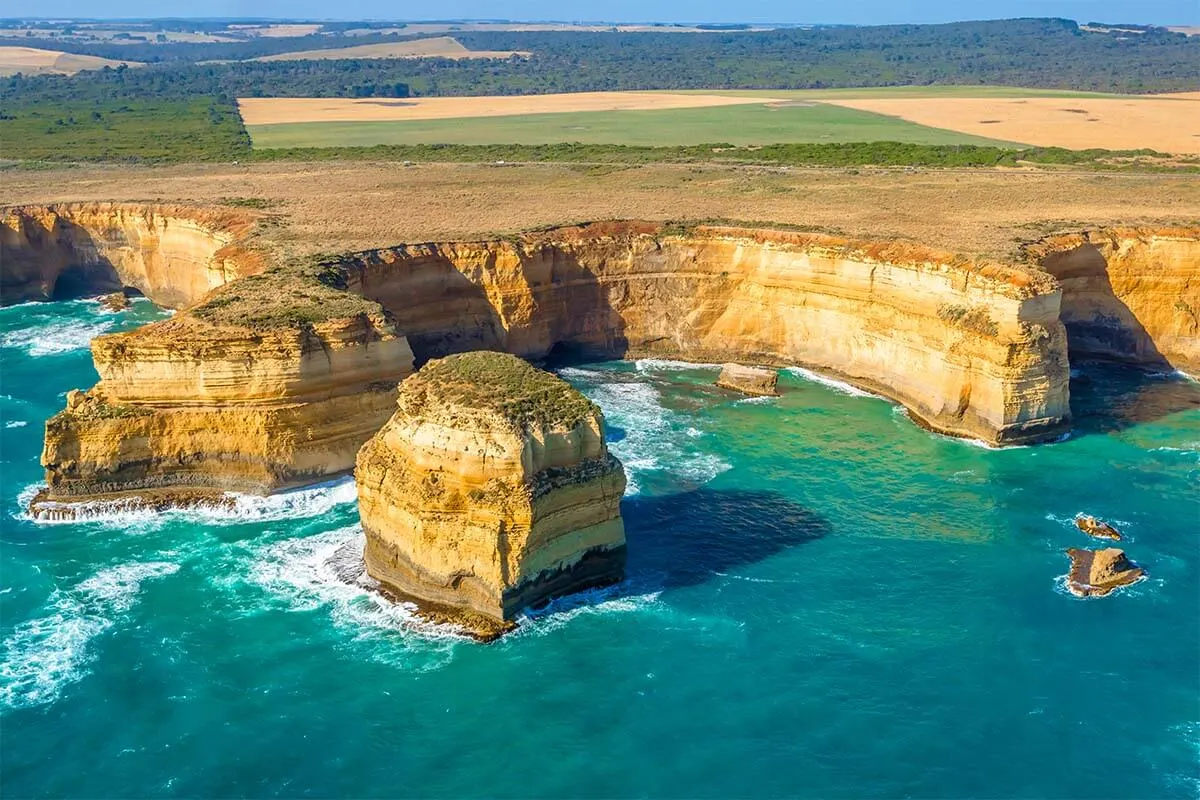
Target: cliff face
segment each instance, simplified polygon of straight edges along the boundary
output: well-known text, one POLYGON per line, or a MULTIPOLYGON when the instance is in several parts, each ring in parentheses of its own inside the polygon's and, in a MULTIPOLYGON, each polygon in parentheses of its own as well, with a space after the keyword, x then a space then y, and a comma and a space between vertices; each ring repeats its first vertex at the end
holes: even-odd
POLYGON ((246 211, 143 204, 91 203, 7 208, 0 219, 0 299, 5 304, 116 291, 125 286, 135 288, 160 305, 177 308, 193 303, 215 288, 240 277, 262 271, 263 259, 242 244, 255 225, 256 218, 246 211))
POLYGON ((1067 330, 1071 355, 1113 359, 1161 368, 1168 365, 1196 375, 1200 370, 1200 228, 1128 228, 1096 230, 1048 237, 1027 247, 1027 255, 1046 271, 1058 278, 1063 288, 1062 318, 1067 330))
MULTIPOLYGON (((355 450, 385 423, 396 385, 418 362, 460 351, 493 349, 536 360, 563 349, 611 357, 651 355, 705 361, 811 366, 835 374, 904 403, 918 421, 940 431, 1001 443, 1037 441, 1069 426, 1068 369, 1058 281, 1037 268, 970 261, 918 246, 851 241, 820 235, 705 227, 670 232, 655 224, 627 222, 558 229, 497 241, 403 246, 330 261, 272 268, 221 286, 172 318, 134 332, 97 338, 92 351, 101 380, 83 404, 50 420, 43 457, 51 501, 172 487, 270 491, 350 470, 355 450)), ((189 297, 207 283, 186 283, 202 272, 169 265, 189 297)), ((147 274, 144 284, 159 301, 166 293, 147 274)))
POLYGON ((411 350, 380 310, 374 314, 332 320, 310 327, 260 331, 210 325, 185 315, 128 333, 101 337, 93 342, 93 357, 103 380, 47 423, 43 455, 50 500, 91 499, 99 495, 179 487, 264 493, 348 473, 361 443, 375 433, 393 411, 396 383, 412 370, 411 350))
POLYGON ((562 380, 501 353, 473 353, 431 362, 401 385, 396 413, 359 453, 356 472, 360 512, 366 537, 365 558, 368 573, 392 592, 455 619, 485 638, 498 632, 523 608, 555 596, 621 579, 625 557, 625 538, 618 506, 626 483, 620 463, 606 449, 601 412, 562 380))
POLYGON ((1060 295, 1057 282, 1040 271, 995 264, 964 262, 946 253, 913 246, 848 241, 826 236, 704 227, 668 236, 655 225, 628 223, 561 229, 512 241, 418 245, 373 252, 340 264, 350 289, 390 309, 419 359, 479 348, 501 349, 535 360, 564 347, 610 357, 652 355, 698 360, 807 365, 835 373, 902 402, 924 423, 939 430, 1001 443, 1034 440, 1061 432, 1069 420, 1065 331, 1058 319, 1060 295))

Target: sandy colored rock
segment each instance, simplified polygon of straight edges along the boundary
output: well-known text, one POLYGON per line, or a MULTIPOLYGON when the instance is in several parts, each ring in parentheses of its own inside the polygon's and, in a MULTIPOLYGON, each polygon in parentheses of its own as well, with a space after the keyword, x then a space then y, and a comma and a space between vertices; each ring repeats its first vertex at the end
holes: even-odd
POLYGON ((415 601, 429 616, 456 621, 481 638, 491 638, 507 630, 522 609, 568 593, 621 580, 625 561, 625 540, 619 505, 625 486, 624 470, 605 445, 602 412, 567 383, 511 355, 480 351, 432 361, 401 384, 396 413, 359 453, 356 471, 360 513, 366 537, 364 556, 368 573, 393 595, 415 601))
POLYGON ((1094 517, 1085 515, 1081 515, 1076 517, 1075 521, 1076 525, 1083 533, 1096 538, 1115 540, 1121 540, 1122 536, 1116 528, 1094 517))
POLYGON ((4 208, 0 217, 0 301, 4 304, 120 291, 124 286, 137 289, 159 305, 176 308, 198 301, 213 289, 235 279, 261 271, 264 267, 262 256, 246 244, 258 218, 243 210, 200 208, 158 204, 82 203, 4 208))
POLYGON ((1079 597, 1104 596, 1119 588, 1141 580, 1145 575, 1145 570, 1130 562, 1122 550, 1115 548, 1108 548, 1095 551, 1077 548, 1070 548, 1067 553, 1071 560, 1071 568, 1066 585, 1071 592, 1079 597))
POLYGON ((1054 438, 1070 426, 1066 318, 1078 331, 1093 282, 1073 289, 1064 311, 1061 280, 1044 271, 1087 245, 1129 272, 1114 295, 1144 318, 1145 339, 1161 353, 1190 353, 1192 246, 1200 236, 1196 229, 1114 229, 1046 239, 1026 249, 1027 264, 966 257, 916 244, 776 230, 628 221, 553 228, 505 238, 408 244, 332 258, 280 258, 264 270, 271 248, 256 238, 260 216, 241 210, 158 205, 90 203, 7 208, 0 230, 0 284, 24 298, 54 296, 64 278, 96 285, 92 267, 116 285, 138 288, 159 304, 191 304, 170 320, 93 341, 93 357, 102 381, 90 391, 87 408, 68 409, 48 426, 44 457, 51 493, 59 500, 124 491, 221 488, 265 492, 349 471, 356 451, 387 419, 395 385, 417 363, 459 352, 489 348, 536 361, 561 352, 608 358, 642 356, 813 368, 903 403, 916 421, 938 431, 1004 445, 1054 438))
POLYGON ((102 380, 87 393, 71 392, 66 409, 47 421, 42 459, 51 501, 87 501, 116 493, 177 490, 183 496, 196 489, 264 493, 324 480, 350 472, 360 445, 380 428, 393 411, 397 383, 412 371, 412 355, 405 339, 397 335, 387 315, 381 313, 268 331, 213 326, 184 315, 127 333, 100 337, 93 342, 93 358, 102 380))
POLYGON ((1119 360, 1158 368, 1173 367, 1197 376, 1200 369, 1200 226, 1184 227, 1118 227, 1045 237, 1027 248, 1027 254, 1045 270, 1057 278, 1063 288, 1062 314, 1072 355, 1119 360))
POLYGON ((774 369, 746 366, 734 363, 725 363, 722 368, 715 385, 752 396, 778 396, 777 386, 778 376, 778 371, 774 369))
POLYGON ((535 360, 563 350, 598 357, 662 357, 708 362, 741 361, 778 366, 803 365, 831 374, 903 403, 920 422, 936 430, 995 443, 1030 442, 1057 436, 1069 427, 1068 370, 1065 332, 1058 319, 1060 294, 1056 280, 1036 268, 956 257, 943 251, 907 244, 848 239, 819 234, 702 226, 676 231, 645 222, 614 222, 553 229, 513 239, 407 245, 364 253, 339 262, 348 289, 378 302, 393 314, 419 360, 472 349, 504 350, 535 360))
POLYGON ((130 305, 128 297, 122 292, 113 292, 98 299, 102 307, 109 311, 116 312, 127 310, 130 305))

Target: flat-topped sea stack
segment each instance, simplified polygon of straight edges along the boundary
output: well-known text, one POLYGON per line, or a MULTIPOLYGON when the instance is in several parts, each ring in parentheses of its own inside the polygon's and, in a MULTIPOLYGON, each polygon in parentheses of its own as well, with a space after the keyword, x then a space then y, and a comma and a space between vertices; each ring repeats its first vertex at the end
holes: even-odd
POLYGON ((401 384, 395 415, 359 452, 356 470, 360 513, 366 538, 364 557, 367 571, 389 594, 415 602, 427 615, 455 621, 480 639, 491 639, 510 629, 519 611, 565 594, 620 581, 625 565, 625 535, 619 507, 626 483, 622 465, 606 448, 602 411, 567 383, 509 354, 476 352, 431 361, 401 384))
POLYGON ((360 445, 383 425, 394 409, 397 383, 412 371, 412 355, 405 338, 396 334, 391 318, 375 303, 317 284, 298 287, 278 276, 249 277, 210 296, 207 306, 129 332, 98 337, 92 341, 93 360, 102 380, 88 391, 71 392, 65 409, 47 421, 42 459, 48 487, 31 504, 34 516, 70 516, 70 503, 97 502, 133 507, 144 496, 147 507, 160 507, 173 494, 190 506, 207 494, 217 503, 224 491, 264 494, 349 474, 360 445), (226 305, 240 302, 239 291, 255 295, 254 309, 225 314, 226 305))
POLYGON ((1071 567, 1067 580, 1067 588, 1073 594, 1080 597, 1104 596, 1121 587, 1137 582, 1145 576, 1145 570, 1130 562, 1122 550, 1115 548, 1107 548, 1095 551, 1078 548, 1070 548, 1067 553, 1071 560, 1071 567))
POLYGON ((774 369, 740 365, 735 363, 725 363, 722 368, 715 385, 752 396, 778 396, 777 384, 778 380, 778 371, 774 369))

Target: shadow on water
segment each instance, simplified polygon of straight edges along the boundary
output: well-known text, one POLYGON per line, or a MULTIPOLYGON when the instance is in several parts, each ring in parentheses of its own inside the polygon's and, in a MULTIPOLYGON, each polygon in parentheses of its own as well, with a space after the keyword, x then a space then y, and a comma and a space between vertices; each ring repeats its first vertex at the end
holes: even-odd
POLYGON ((831 532, 833 526, 823 517, 778 494, 762 491, 700 489, 664 496, 635 496, 622 501, 629 555, 628 576, 636 581, 656 584, 664 589, 680 588, 707 582, 716 573, 726 573, 764 560, 789 548, 819 539, 831 532))
POLYGON ((1152 422, 1175 413, 1200 408, 1200 384, 1173 373, 1152 372, 1130 365, 1108 362, 1086 362, 1074 365, 1070 388, 1071 405, 1075 435, 1100 434, 1120 431, 1140 423, 1152 422))

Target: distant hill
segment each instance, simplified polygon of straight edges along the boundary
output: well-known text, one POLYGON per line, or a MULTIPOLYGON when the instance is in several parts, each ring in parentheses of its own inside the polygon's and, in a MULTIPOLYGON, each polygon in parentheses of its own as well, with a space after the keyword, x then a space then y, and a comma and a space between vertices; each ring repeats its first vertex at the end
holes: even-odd
POLYGON ((71 75, 86 70, 98 70, 106 66, 114 68, 122 64, 130 66, 142 66, 137 62, 113 60, 96 56, 75 54, 29 47, 11 46, 0 46, 0 76, 10 76, 19 73, 26 75, 50 74, 71 75))

